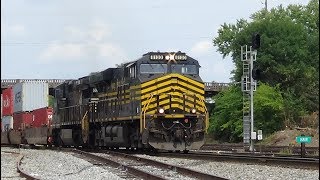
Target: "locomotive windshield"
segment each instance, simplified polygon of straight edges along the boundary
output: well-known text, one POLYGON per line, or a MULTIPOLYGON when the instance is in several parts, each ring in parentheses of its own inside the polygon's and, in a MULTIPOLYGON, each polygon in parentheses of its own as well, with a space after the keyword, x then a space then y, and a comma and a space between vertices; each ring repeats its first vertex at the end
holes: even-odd
POLYGON ((171 68, 172 73, 176 73, 189 74, 197 74, 197 66, 195 65, 191 65, 177 64, 173 64, 172 63, 171 68))
POLYGON ((143 74, 145 73, 150 74, 163 73, 167 73, 167 64, 141 64, 140 67, 140 73, 143 74))

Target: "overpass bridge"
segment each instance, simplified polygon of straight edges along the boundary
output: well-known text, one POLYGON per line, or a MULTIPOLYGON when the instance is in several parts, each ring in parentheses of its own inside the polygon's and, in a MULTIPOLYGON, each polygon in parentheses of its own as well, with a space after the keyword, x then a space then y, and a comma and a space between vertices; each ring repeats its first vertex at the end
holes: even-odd
POLYGON ((53 88, 59 85, 60 84, 61 84, 65 81, 69 79, 1 79, 1 89, 4 89, 14 85, 17 83, 24 82, 36 81, 41 82, 47 82, 49 86, 49 88, 53 88))
MULTIPOLYGON (((5 89, 17 83, 21 82, 36 81, 43 82, 47 82, 49 86, 49 88, 53 88, 57 86, 67 80, 72 80, 70 79, 1 79, 1 89, 5 89)), ((205 82, 205 97, 211 97, 221 91, 229 87, 230 83, 223 83, 209 82, 205 82)))

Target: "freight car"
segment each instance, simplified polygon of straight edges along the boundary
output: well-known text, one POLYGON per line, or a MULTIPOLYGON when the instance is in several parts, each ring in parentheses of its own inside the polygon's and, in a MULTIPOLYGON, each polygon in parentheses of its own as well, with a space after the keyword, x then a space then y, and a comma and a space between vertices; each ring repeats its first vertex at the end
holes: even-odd
POLYGON ((51 124, 52 114, 53 109, 49 107, 42 108, 36 109, 31 112, 24 112, 16 113, 12 116, 6 116, 1 119, 6 120, 11 117, 10 121, 13 125, 5 122, 6 125, 2 127, 1 138, 1 144, 5 144, 18 145, 22 144, 39 145, 51 145, 51 124))
POLYGON ((17 145, 22 143, 27 144, 48 144, 48 140, 51 135, 50 127, 50 123, 52 118, 52 108, 50 108, 49 98, 50 96, 48 84, 47 82, 31 80, 26 80, 23 82, 19 82, 8 88, 2 91, 3 95, 2 103, 3 105, 1 114, 2 116, 1 144, 12 144, 17 145))
POLYGON ((180 52, 150 52, 145 54, 140 58, 134 61, 122 64, 115 68, 109 68, 103 71, 94 73, 76 80, 67 81, 55 88, 55 103, 52 127, 52 138, 55 146, 73 146, 110 147, 117 148, 121 147, 130 148, 151 148, 165 150, 184 150, 199 149, 204 143, 204 135, 208 127, 208 115, 204 100, 204 84, 199 74, 200 65, 197 60, 180 52))

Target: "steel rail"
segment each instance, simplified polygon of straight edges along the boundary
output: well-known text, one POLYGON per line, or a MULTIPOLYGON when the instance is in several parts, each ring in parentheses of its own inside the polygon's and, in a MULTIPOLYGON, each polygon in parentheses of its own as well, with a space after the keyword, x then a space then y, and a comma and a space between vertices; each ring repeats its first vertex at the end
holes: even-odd
POLYGON ((40 179, 33 176, 28 173, 21 168, 21 162, 24 157, 23 155, 20 155, 18 160, 17 163, 17 172, 20 173, 20 176, 26 178, 28 180, 40 180, 40 179))
POLYGON ((71 150, 71 151, 85 156, 95 160, 98 161, 106 163, 108 165, 115 167, 124 167, 127 171, 129 173, 138 177, 145 179, 152 179, 159 180, 163 180, 165 179, 161 177, 150 173, 148 173, 144 171, 131 167, 128 165, 123 164, 119 162, 114 161, 110 159, 106 158, 96 155, 92 154, 92 153, 76 149, 71 150))
MULTIPOLYGON (((279 152, 282 150, 291 150, 293 154, 294 153, 298 153, 297 154, 301 152, 301 147, 297 146, 279 146, 261 145, 256 145, 256 152, 279 152)), ((227 150, 231 151, 237 149, 243 149, 243 145, 235 144, 204 144, 201 148, 201 150, 227 150)), ((310 154, 314 153, 319 152, 319 147, 305 147, 305 151, 309 153, 310 154)))
POLYGON ((209 160, 220 161, 232 161, 244 163, 258 163, 266 165, 279 165, 287 167, 293 167, 301 169, 319 169, 319 159, 317 158, 308 158, 286 157, 276 157, 266 156, 256 155, 224 154, 208 153, 192 152, 187 153, 189 154, 173 153, 158 153, 157 156, 166 157, 178 158, 191 159, 209 160))
POLYGON ((210 180, 224 180, 226 179, 221 177, 208 174, 204 173, 186 168, 179 166, 168 164, 161 162, 145 158, 139 157, 132 155, 124 153, 112 151, 102 151, 108 154, 116 155, 118 156, 122 156, 129 159, 134 160, 141 162, 142 162, 165 169, 169 169, 185 175, 190 177, 194 177, 199 179, 210 180))
POLYGON ((12 154, 18 155, 19 156, 16 164, 17 171, 20 175, 22 177, 26 178, 28 180, 39 180, 39 178, 37 178, 31 175, 22 169, 21 166, 22 159, 25 157, 18 152, 6 151, 0 151, 2 152, 12 154))

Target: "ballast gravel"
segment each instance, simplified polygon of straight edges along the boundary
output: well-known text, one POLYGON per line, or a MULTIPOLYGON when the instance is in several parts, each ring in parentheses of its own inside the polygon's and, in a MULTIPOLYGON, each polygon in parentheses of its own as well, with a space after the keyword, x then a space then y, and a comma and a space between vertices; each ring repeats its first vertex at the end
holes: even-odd
MULTIPOLYGON (((99 167, 79 158, 77 158, 68 153, 60 152, 49 150, 40 150, 24 149, 20 149, 20 153, 25 156, 24 157, 21 164, 21 168, 35 177, 44 180, 48 179, 75 180, 73 179, 81 180, 100 179, 121 180, 124 178, 121 178, 116 175, 109 172, 110 170, 99 167)), ((6 176, 12 176, 17 175, 12 172, 9 172, 10 168, 14 171, 16 170, 15 164, 8 169, 3 169, 2 167, 3 157, 5 157, 3 153, 1 153, 1 172, 7 171, 8 172, 6 176)), ((13 150, 10 148, 1 148, 1 151, 5 150, 8 151, 13 150)), ((13 158, 9 160, 17 162, 17 159, 13 158)))
POLYGON ((303 179, 314 180, 319 180, 319 170, 297 169, 272 166, 262 165, 257 165, 241 163, 221 162, 216 162, 199 160, 195 160, 175 158, 158 157, 146 155, 136 155, 136 156, 155 160, 169 164, 178 165, 194 170, 206 173, 225 178, 233 180, 249 180, 258 179, 277 180, 282 179, 299 180, 303 179))
POLYGON ((15 149, 10 149, 1 147, 1 180, 3 179, 6 180, 19 180, 26 179, 19 176, 21 175, 17 172, 16 164, 19 156, 19 154, 17 154, 7 153, 10 152, 19 152, 15 149), (5 151, 9 151, 7 152, 5 151))
MULTIPOLYGON (((20 153, 25 156, 21 165, 24 171, 33 173, 32 175, 41 179, 65 179, 63 180, 80 179, 86 180, 95 179, 108 179, 115 180, 126 179, 118 176, 114 173, 114 169, 110 169, 106 167, 100 167, 72 155, 72 153, 59 152, 50 150, 42 150, 20 149, 20 153)), ((303 179, 313 180, 319 179, 319 170, 313 170, 289 168, 270 166, 248 164, 242 163, 218 162, 173 158, 158 157, 145 155, 136 155, 141 157, 153 159, 170 164, 180 165, 180 166, 207 173, 233 180, 244 179, 244 180, 259 179, 275 180, 282 179, 298 180, 303 179)), ((1 179, 19 180, 24 178, 19 177, 19 174, 16 170, 16 163, 19 155, 8 153, 5 151, 19 152, 19 149, 17 149, 6 147, 1 147, 1 179)))

